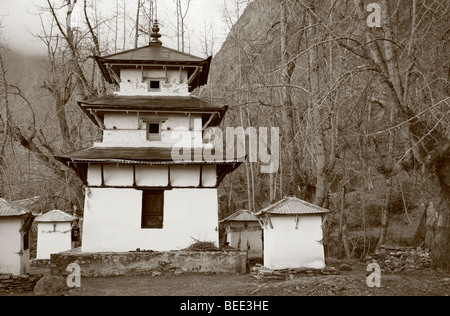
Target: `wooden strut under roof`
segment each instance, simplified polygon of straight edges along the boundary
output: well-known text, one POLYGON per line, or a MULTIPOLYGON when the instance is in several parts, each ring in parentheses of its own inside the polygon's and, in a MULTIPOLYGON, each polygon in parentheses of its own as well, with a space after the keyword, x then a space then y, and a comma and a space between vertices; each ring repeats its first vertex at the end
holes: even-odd
POLYGON ((116 85, 120 85, 121 81, 121 79, 119 77, 109 64, 106 64, 106 67, 110 76, 113 78, 116 84, 116 85))
MULTIPOLYGON (((183 75, 182 71, 187 68, 196 68, 190 75, 187 81, 187 84, 191 89, 193 84, 201 75, 203 71, 203 67, 195 65, 183 64, 170 65, 162 64, 152 64, 151 67, 160 67, 164 70, 165 74, 163 79, 165 83, 168 83, 168 71, 169 67, 175 68, 179 68, 179 83, 183 83, 183 75)), ((103 66, 106 68, 108 75, 104 77, 109 83, 113 83, 119 86, 122 80, 120 78, 117 72, 120 70, 115 70, 114 67, 118 68, 118 66, 125 66, 127 67, 134 66, 141 69, 141 74, 143 78, 144 70, 144 64, 111 64, 107 63, 103 66)))
POLYGON ((203 130, 211 126, 219 125, 228 110, 228 106, 216 103, 209 100, 193 96, 134 96, 106 95, 108 96, 99 97, 92 99, 78 102, 79 106, 87 115, 91 119, 93 123, 104 129, 103 116, 103 112, 121 112, 142 114, 146 113, 149 114, 156 113, 161 114, 166 113, 177 114, 181 113, 187 115, 197 114, 208 115, 208 117, 204 117, 204 121, 203 130))
POLYGON ((205 60, 197 61, 166 61, 144 60, 119 60, 107 59, 96 56, 95 59, 106 81, 111 84, 119 85, 121 81, 120 76, 120 69, 123 67, 135 67, 137 68, 146 66, 151 67, 159 67, 166 70, 170 67, 175 67, 180 69, 180 78, 182 69, 188 69, 188 74, 189 76, 188 81, 189 91, 191 92, 198 87, 207 84, 211 61, 211 57, 205 60))
MULTIPOLYGON (((234 170, 229 168, 223 169, 218 169, 217 182, 213 185, 204 186, 203 182, 203 174, 204 164, 196 164, 199 168, 199 182, 198 186, 182 186, 178 187, 172 185, 171 170, 171 164, 167 164, 167 170, 168 182, 167 186, 162 186, 157 188, 171 189, 176 188, 217 188, 220 184, 224 177, 229 173, 234 170)), ((121 186, 113 185, 106 185, 105 178, 104 163, 96 163, 96 165, 100 165, 100 185, 89 185, 86 180, 85 185, 93 188, 97 187, 104 188, 108 187, 113 188, 142 188, 147 186, 137 185, 136 163, 132 165, 132 185, 125 185, 121 186)), ((80 163, 79 162, 73 161, 69 162, 76 165, 80 163)), ((89 166, 93 163, 88 163, 85 165, 89 166)), ((235 165, 233 165, 233 168, 238 167, 235 165)), ((107 165, 110 163, 106 163, 107 165)))
POLYGON ((194 81, 196 77, 200 74, 201 70, 201 67, 196 67, 196 70, 194 72, 190 77, 187 82, 188 85, 191 86, 193 81, 194 81))
POLYGON ((97 112, 97 111, 91 109, 90 112, 90 113, 95 120, 98 125, 104 130, 106 130, 106 127, 101 119, 98 117, 97 112))
MULTIPOLYGON (((218 187, 227 174, 233 171, 237 168, 245 161, 246 157, 236 157, 232 159, 225 159, 218 161, 205 161, 201 155, 200 149, 191 153, 191 160, 173 160, 171 152, 171 148, 162 148, 144 147, 140 148, 116 147, 93 147, 87 149, 81 150, 55 157, 58 160, 69 165, 73 166, 78 170, 78 174, 85 184, 87 180, 87 167, 92 164, 96 164, 101 166, 102 181, 100 185, 104 185, 104 177, 103 164, 129 165, 133 166, 133 174, 135 174, 135 167, 139 165, 156 166, 167 166, 170 180, 170 168, 175 165, 180 166, 199 166, 200 171, 199 188, 204 186, 202 178, 205 165, 215 165, 217 172, 217 179, 215 187, 218 187), (202 158, 196 159, 197 155, 202 158)), ((169 181, 169 188, 171 186, 169 181)))

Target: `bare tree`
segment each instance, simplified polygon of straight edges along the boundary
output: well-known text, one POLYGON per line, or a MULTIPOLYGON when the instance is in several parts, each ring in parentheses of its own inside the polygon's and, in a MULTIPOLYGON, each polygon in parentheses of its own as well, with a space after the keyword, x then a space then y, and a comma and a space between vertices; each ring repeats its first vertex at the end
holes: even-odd
MULTIPOLYGON (((42 167, 35 176, 42 177, 46 173, 47 180, 59 183, 49 195, 58 194, 63 204, 71 206, 76 204, 81 210, 82 202, 82 183, 73 170, 55 160, 54 156, 61 152, 74 150, 80 146, 84 140, 82 131, 87 125, 83 124, 82 112, 74 106, 73 98, 75 94, 84 97, 94 96, 97 90, 87 74, 88 55, 100 52, 100 44, 96 35, 95 26, 90 23, 87 12, 87 2, 84 0, 84 11, 89 33, 94 44, 91 52, 85 51, 81 41, 80 30, 72 27, 72 17, 77 1, 64 1, 62 8, 67 8, 65 24, 60 21, 54 4, 47 0, 47 8, 52 18, 49 28, 42 20, 42 34, 37 36, 47 46, 47 56, 44 60, 45 66, 41 72, 41 80, 39 88, 51 97, 49 104, 53 103, 54 107, 43 106, 36 102, 36 98, 30 99, 22 92, 20 86, 8 83, 6 67, 0 54, 3 95, 2 100, 5 105, 5 110, 1 115, 2 125, 6 128, 5 133, 14 143, 9 154, 18 146, 26 150, 42 167), (55 119, 50 125, 41 119, 46 117, 42 114, 50 109, 55 119), (53 130, 53 122, 57 128, 53 130), (59 137, 58 142, 53 139, 59 137)), ((3 142, 2 148, 4 155, 6 150, 3 142)), ((28 175, 33 171, 28 170, 28 175)))
POLYGON ((127 39, 126 32, 127 29, 126 24, 126 20, 127 22, 126 15, 126 2, 127 1, 123 0, 123 46, 122 48, 124 52, 126 48, 126 37, 127 39))
POLYGON ((73 70, 76 75, 76 80, 79 82, 80 86, 83 90, 83 94, 88 97, 91 97, 95 95, 95 92, 93 88, 89 83, 82 68, 83 61, 77 48, 77 44, 74 37, 74 31, 71 23, 73 10, 78 0, 65 0, 65 5, 67 8, 66 20, 66 24, 65 31, 63 25, 59 19, 54 6, 50 0, 47 0, 48 9, 53 17, 57 27, 60 33, 63 37, 68 47, 71 54, 71 63, 73 70))
MULTIPOLYGON (((369 85, 378 84, 380 88, 379 94, 374 94, 372 98, 387 109, 385 113, 387 122, 391 122, 391 126, 373 133, 369 137, 377 137, 385 134, 389 135, 387 142, 387 156, 376 168, 384 175, 388 181, 402 170, 408 171, 416 176, 420 185, 424 200, 429 206, 427 211, 428 225, 425 243, 431 250, 436 263, 442 266, 448 265, 450 253, 448 242, 450 238, 449 183, 443 172, 448 166, 450 147, 450 140, 448 130, 448 113, 445 109, 449 101, 445 88, 448 84, 447 73, 439 64, 442 59, 441 51, 445 49, 448 32, 440 27, 450 8, 448 3, 432 1, 413 2, 412 10, 407 8, 408 4, 400 1, 381 1, 382 13, 382 28, 371 28, 367 25, 364 7, 357 5, 348 8, 358 15, 353 33, 339 34, 340 28, 336 27, 331 31, 337 43, 361 61, 360 67, 375 76, 376 80, 368 81, 369 85)), ((384 214, 384 225, 387 225, 386 214, 384 214)))
MULTIPOLYGON (((78 181, 75 172, 56 161, 53 157, 56 153, 45 141, 45 137, 43 133, 43 128, 38 126, 34 109, 34 107, 31 103, 23 94, 19 87, 10 84, 7 78, 7 72, 3 61, 2 54, 0 54, 0 70, 1 84, 3 92, 3 103, 5 107, 4 119, 2 115, 2 121, 6 121, 5 127, 6 127, 5 133, 10 136, 13 141, 29 152, 41 163, 52 171, 63 185, 59 186, 67 189, 67 193, 72 196, 67 203, 78 203, 80 206, 81 200, 75 202, 76 198, 70 201, 73 197, 77 195, 76 191, 80 189, 80 186, 75 185, 78 181), (10 100, 11 97, 18 98, 27 106, 31 121, 27 123, 21 122, 20 126, 16 123, 17 112, 14 116, 10 100)), ((20 116, 25 117, 25 113, 22 112, 20 116)))
POLYGON ((177 25, 177 45, 178 49, 185 53, 186 43, 185 44, 186 37, 186 17, 189 11, 191 3, 191 0, 175 0, 176 7, 177 25))
MULTIPOLYGON (((0 197, 3 197, 5 193, 5 178, 6 174, 5 170, 6 166, 6 147, 9 141, 9 107, 8 88, 8 84, 6 76, 6 71, 3 63, 2 54, 0 50, 0 64, 1 74, 0 86, 2 89, 2 98, 6 112, 4 118, 0 111, 0 137, 1 142, 0 149, 0 197)), ((1 45, 0 49, 2 49, 1 45)))
POLYGON ((135 22, 135 30, 134 47, 136 48, 138 47, 139 33, 139 26, 140 20, 141 10, 143 6, 143 1, 139 0, 138 0, 137 7, 136 17, 135 22))
POLYGON ((206 57, 213 56, 215 52, 216 46, 216 45, 218 41, 214 24, 212 21, 208 23, 205 18, 203 22, 202 30, 200 32, 200 36, 196 36, 200 42, 202 46, 203 55, 206 57))

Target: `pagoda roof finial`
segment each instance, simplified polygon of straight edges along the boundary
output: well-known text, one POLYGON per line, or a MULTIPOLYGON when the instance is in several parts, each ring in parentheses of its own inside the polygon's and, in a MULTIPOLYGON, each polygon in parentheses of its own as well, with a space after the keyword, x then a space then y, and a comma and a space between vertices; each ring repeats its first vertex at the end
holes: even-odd
POLYGON ((149 44, 152 45, 162 45, 162 42, 160 41, 161 35, 159 32, 160 30, 158 21, 157 10, 157 0, 154 0, 154 4, 152 0, 152 19, 153 23, 152 28, 152 32, 150 35, 151 39, 149 44))
POLYGON ((152 31, 151 35, 150 33, 151 41, 150 39, 150 44, 158 45, 162 45, 162 43, 160 40, 161 36, 162 36, 159 32, 160 30, 158 20, 156 19, 153 24, 152 31))

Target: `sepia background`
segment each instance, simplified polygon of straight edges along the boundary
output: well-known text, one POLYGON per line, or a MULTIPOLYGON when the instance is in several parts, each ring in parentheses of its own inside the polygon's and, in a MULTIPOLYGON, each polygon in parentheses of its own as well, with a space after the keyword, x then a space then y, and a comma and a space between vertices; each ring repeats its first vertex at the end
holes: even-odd
MULTIPOLYGON (((295 196, 331 210, 324 223, 324 243, 327 257, 362 258, 384 244, 428 247, 437 266, 446 267, 450 261, 450 181, 449 28, 448 17, 450 6, 448 1, 422 0, 377 1, 382 7, 382 28, 370 28, 367 24, 367 5, 374 1, 320 0, 266 0, 244 1, 175 0, 157 2, 163 45, 204 57, 214 55, 208 86, 194 92, 231 106, 222 126, 265 127, 278 126, 281 130, 281 159, 278 173, 261 175, 258 163, 247 163, 224 181, 220 189, 220 219, 244 208, 254 212, 286 196, 295 196)), ((11 201, 23 200, 24 205, 37 210, 57 209, 83 216, 84 187, 74 172, 51 157, 56 154, 84 148, 101 139, 101 133, 83 114, 75 102, 112 92, 94 63, 93 55, 105 55, 148 44, 151 17, 155 17, 150 1, 92 1, 73 0, 33 1, 4 1, 0 3, 1 17, 0 90, 0 194, 11 201)))

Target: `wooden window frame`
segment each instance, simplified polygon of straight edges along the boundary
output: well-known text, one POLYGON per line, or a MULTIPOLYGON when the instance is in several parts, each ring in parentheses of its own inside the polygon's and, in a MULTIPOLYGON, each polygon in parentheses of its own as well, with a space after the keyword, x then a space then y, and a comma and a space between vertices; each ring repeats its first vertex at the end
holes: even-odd
POLYGON ((146 128, 147 140, 150 141, 161 141, 162 139, 162 122, 160 121, 147 121, 146 124, 146 128), (151 124, 158 125, 159 127, 159 133, 157 134, 155 133, 150 133, 150 125, 153 125, 151 124), (151 137, 152 134, 155 135, 159 135, 157 136, 151 137))
POLYGON ((161 92, 162 80, 158 79, 156 79, 146 78, 145 80, 147 83, 147 91, 150 92, 161 92), (152 88, 152 83, 156 83, 158 84, 158 88, 152 88))
POLYGON ((165 190, 143 190, 142 200, 141 215, 141 229, 155 230, 159 229, 163 229, 164 225, 164 196, 165 190), (146 195, 161 195, 161 205, 159 205, 160 211, 162 213, 154 214, 150 214, 151 212, 149 205, 146 202, 146 195), (160 217, 161 219, 158 224, 150 224, 146 223, 145 219, 148 218, 153 218, 160 217))

